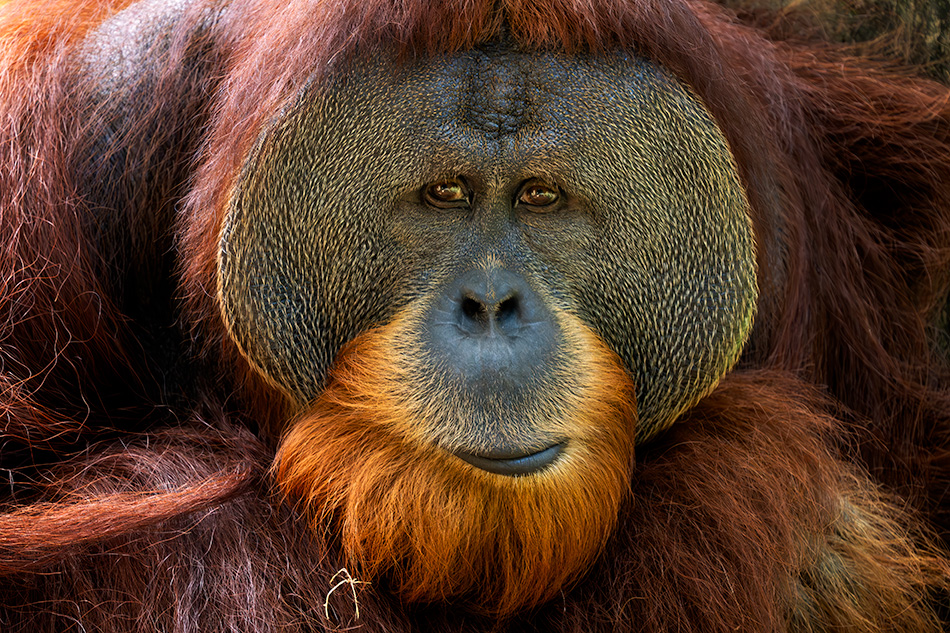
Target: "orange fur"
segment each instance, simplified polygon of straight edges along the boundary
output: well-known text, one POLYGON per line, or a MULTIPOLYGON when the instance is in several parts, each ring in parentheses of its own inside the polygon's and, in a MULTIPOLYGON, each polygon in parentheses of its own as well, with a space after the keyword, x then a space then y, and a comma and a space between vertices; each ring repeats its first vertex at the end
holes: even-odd
POLYGON ((38 58, 57 48, 79 42, 86 33, 111 15, 132 4, 134 0, 48 0, 29 5, 22 3, 0 4, 0 80, 5 72, 23 72, 31 64, 37 62, 38 58))
POLYGON ((428 439, 435 433, 427 428, 426 409, 440 404, 421 400, 406 381, 413 359, 400 344, 406 320, 397 318, 392 324, 361 336, 342 353, 325 394, 293 426, 280 446, 273 471, 279 490, 310 512, 313 530, 338 535, 350 567, 361 581, 385 578, 405 601, 440 601, 478 591, 478 609, 502 616, 545 602, 587 569, 614 528, 618 509, 629 487, 635 416, 634 388, 615 356, 580 322, 568 320, 577 366, 564 380, 568 413, 554 423, 570 440, 560 460, 547 469, 524 477, 499 476, 473 468, 428 439))
POLYGON ((845 54, 826 44, 786 41, 751 28, 706 0, 359 0, 328 3, 196 0, 191 9, 213 9, 215 19, 183 14, 169 24, 170 50, 157 41, 137 84, 117 87, 115 110, 91 98, 102 88, 74 63, 88 34, 128 0, 0 0, 0 336, 3 514, 0 527, 0 627, 5 631, 314 631, 355 624, 369 631, 700 631, 935 631, 929 600, 946 611, 950 410, 945 353, 932 354, 950 271, 950 109, 945 88, 845 54), (639 456, 626 497, 633 418, 633 391, 606 352, 583 330, 585 390, 564 386, 579 415, 562 421, 599 439, 593 454, 519 480, 478 473, 427 442, 433 434, 397 372, 416 360, 397 350, 398 324, 359 338, 341 359, 331 390, 291 430, 272 472, 282 493, 312 514, 302 527, 257 476, 271 461, 273 433, 284 424, 285 402, 242 361, 219 321, 214 289, 221 222, 234 179, 265 124, 310 81, 382 52, 406 60, 466 49, 491 39, 506 20, 509 35, 524 51, 635 51, 670 69, 702 98, 726 134, 749 194, 760 254, 758 327, 737 371, 639 456), (171 297, 138 305, 131 290, 152 276, 110 278, 139 257, 152 266, 167 253, 177 253, 176 267, 154 271, 189 300, 180 314, 171 297), (352 565, 355 578, 374 582, 359 595, 360 621, 351 621, 348 594, 330 589, 341 565, 352 565), (188 332, 136 319, 167 303, 188 332), (485 620, 458 606, 466 595, 486 612, 512 614, 509 621, 485 620), (119 215, 122 229, 99 241, 94 230, 103 218, 119 215), (938 551, 925 546, 927 525, 943 531, 938 551), (406 608, 405 600, 442 600, 428 608, 406 608), (876 480, 904 497, 878 494, 876 480), (821 413, 828 407, 842 419, 834 424, 821 413))

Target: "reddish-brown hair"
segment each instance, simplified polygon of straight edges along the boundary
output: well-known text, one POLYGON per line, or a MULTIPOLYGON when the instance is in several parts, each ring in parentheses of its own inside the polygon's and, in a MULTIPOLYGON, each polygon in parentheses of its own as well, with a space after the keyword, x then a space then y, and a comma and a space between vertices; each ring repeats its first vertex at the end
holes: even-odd
POLYGON ((314 530, 339 537, 349 570, 368 582, 386 575, 397 594, 410 603, 452 600, 460 596, 476 597, 479 610, 505 617, 551 599, 590 566, 613 530, 620 503, 628 491, 635 431, 635 389, 617 357, 591 332, 573 318, 565 322, 565 334, 577 357, 576 380, 565 379, 566 406, 549 424, 551 431, 572 440, 555 466, 527 477, 501 477, 476 469, 426 440, 424 412, 435 403, 417 396, 409 368, 413 363, 401 341, 402 318, 398 318, 384 328, 363 334, 343 351, 324 394, 290 429, 281 443, 273 469, 277 487, 309 516, 314 530))
MULTIPOLYGON (((861 632, 935 632, 940 628, 927 606, 930 590, 942 585, 947 563, 909 524, 906 510, 892 503, 856 469, 842 463, 832 447, 839 425, 821 412, 824 403, 808 386, 784 373, 737 372, 728 375, 717 389, 641 456, 631 475, 631 492, 619 510, 616 528, 584 578, 534 610, 515 613, 503 623, 471 614, 484 607, 477 594, 413 608, 392 596, 386 577, 369 584, 349 564, 330 533, 310 530, 304 516, 295 516, 289 507, 269 504, 264 490, 248 472, 246 488, 221 488, 219 501, 212 509, 192 497, 186 513, 157 527, 116 522, 123 529, 94 533, 75 519, 70 546, 51 542, 40 574, 3 567, 12 584, 4 586, 3 618, 25 617, 34 631, 58 631, 74 618, 90 629, 121 632, 142 622, 164 629, 269 631, 293 630, 307 623, 333 628, 355 626, 398 632, 430 628, 434 630, 681 631, 705 632, 846 629, 861 632)), ((217 431, 180 429, 101 451, 75 463, 56 485, 63 496, 55 508, 79 510, 86 499, 109 495, 118 502, 122 489, 199 488, 194 480, 245 463, 263 463, 269 451, 253 436, 225 425, 217 431)), ((38 527, 10 548, 42 542, 38 527)), ((37 554, 3 548, 4 561, 37 554)), ((6 536, 26 526, 4 524, 6 536)), ((48 521, 38 511, 29 518, 36 522, 48 521)))
POLYGON ((766 40, 760 33, 736 23, 720 7, 701 1, 612 2, 608 1, 359 2, 338 4, 316 16, 306 3, 287 3, 276 17, 250 0, 236 4, 239 26, 261 36, 244 39, 235 51, 216 119, 182 225, 186 286, 196 321, 218 319, 213 301, 217 239, 232 181, 263 123, 312 76, 345 68, 346 62, 380 46, 404 58, 461 50, 492 38, 504 24, 514 39, 526 48, 597 52, 620 46, 631 47, 673 70, 699 93, 724 129, 749 191, 759 243, 761 298, 754 341, 745 355, 751 364, 787 369, 829 386, 850 407, 871 420, 871 432, 898 453, 864 455, 879 466, 919 462, 915 447, 925 443, 936 421, 945 425, 946 397, 934 386, 942 371, 934 365, 931 324, 946 293, 950 256, 947 241, 950 177, 947 91, 943 86, 892 72, 873 62, 843 56, 827 45, 798 46, 766 40), (265 78, 256 68, 274 68, 265 78))
POLYGON ((582 580, 510 627, 568 630, 775 630, 790 626, 905 631, 935 630, 926 592, 944 582, 946 553, 930 549, 917 527, 931 516, 944 531, 950 524, 945 497, 950 475, 946 364, 935 341, 950 282, 950 108, 947 87, 844 53, 822 42, 778 41, 706 1, 354 0, 330 3, 235 0, 214 20, 202 14, 200 1, 181 17, 166 49, 155 49, 156 98, 131 131, 114 139, 115 111, 87 105, 96 87, 76 70, 75 55, 85 36, 127 2, 16 0, 0 5, 0 398, 3 462, 10 483, 0 527, 1 623, 18 618, 39 630, 62 630, 68 621, 105 631, 129 628, 271 631, 316 622, 329 626, 356 624, 351 596, 361 606, 362 622, 390 630, 491 628, 452 606, 408 607, 388 593, 385 579, 342 593, 324 583, 349 563, 336 542, 300 529, 307 520, 269 498, 268 470, 283 410, 281 396, 258 381, 225 336, 215 302, 215 260, 219 230, 233 179, 264 124, 308 82, 382 48, 406 59, 460 50, 494 38, 502 27, 523 48, 593 53, 629 47, 671 69, 700 95, 726 133, 750 197, 759 246, 761 298, 756 329, 738 369, 666 435, 640 452, 612 537, 582 580), (99 210, 88 199, 87 162, 111 159, 116 152, 135 156, 113 177, 134 193, 151 177, 162 182, 127 223, 137 245, 156 240, 177 203, 183 205, 177 230, 186 339, 180 371, 197 386, 185 396, 165 394, 109 275, 106 248, 92 237, 99 210), (864 465, 903 496, 894 502, 872 484, 864 465), (193 71, 195 49, 214 51, 201 73, 193 71))

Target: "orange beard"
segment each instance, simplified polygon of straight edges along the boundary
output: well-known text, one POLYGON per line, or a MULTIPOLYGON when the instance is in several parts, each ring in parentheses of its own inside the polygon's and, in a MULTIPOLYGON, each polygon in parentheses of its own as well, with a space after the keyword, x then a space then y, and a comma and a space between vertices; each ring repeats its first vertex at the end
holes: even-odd
POLYGON ((613 529, 620 503, 629 488, 636 414, 633 385, 614 354, 579 321, 567 316, 563 325, 571 360, 570 375, 558 376, 558 415, 545 425, 569 440, 560 458, 545 470, 519 477, 497 475, 473 467, 430 441, 424 413, 441 403, 423 400, 407 376, 420 361, 407 352, 405 323, 401 320, 358 337, 342 351, 325 392, 292 426, 280 446, 272 472, 280 492, 307 512, 315 531, 338 539, 349 569, 361 582, 382 579, 406 602, 429 602, 467 596, 475 609, 500 617, 547 601, 589 567, 613 529))

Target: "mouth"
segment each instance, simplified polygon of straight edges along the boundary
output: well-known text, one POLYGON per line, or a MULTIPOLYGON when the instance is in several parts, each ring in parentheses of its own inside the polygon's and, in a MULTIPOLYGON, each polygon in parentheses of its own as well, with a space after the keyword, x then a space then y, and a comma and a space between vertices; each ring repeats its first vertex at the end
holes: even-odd
POLYGON ((498 452, 475 454, 456 450, 455 455, 464 461, 477 468, 496 474, 510 476, 524 476, 542 470, 555 462, 562 452, 566 443, 562 442, 533 453, 515 454, 498 452))

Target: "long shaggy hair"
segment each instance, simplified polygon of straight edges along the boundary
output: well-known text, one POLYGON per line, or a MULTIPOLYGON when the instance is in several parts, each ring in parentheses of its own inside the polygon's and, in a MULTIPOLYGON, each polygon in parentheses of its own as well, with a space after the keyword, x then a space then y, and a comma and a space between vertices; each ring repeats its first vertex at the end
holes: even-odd
POLYGON ((200 166, 186 200, 180 228, 184 286, 190 323, 228 369, 245 364, 220 326, 214 298, 218 238, 232 185, 262 126, 309 81, 340 71, 381 47, 405 58, 458 51, 492 39, 503 28, 522 48, 597 53, 620 47, 631 48, 670 69, 698 93, 723 130, 747 187, 757 239, 759 302, 753 336, 743 355, 747 366, 785 369, 828 388, 863 423, 858 455, 878 476, 935 512, 945 512, 939 498, 945 490, 950 402, 945 359, 934 356, 934 323, 940 320, 950 278, 950 135, 947 87, 902 73, 879 62, 854 57, 823 42, 766 39, 764 32, 747 27, 717 5, 704 0, 617 2, 610 0, 481 0, 473 2, 390 2, 385 0, 339 3, 316 14, 308 2, 288 3, 274 11, 261 10, 256 0, 235 2, 223 40, 234 45, 200 166), (234 23, 259 35, 247 39, 227 30, 234 23))
POLYGON ((382 575, 406 602, 449 600, 460 595, 476 596, 480 610, 506 616, 549 600, 587 569, 614 528, 619 507, 629 488, 635 429, 634 387, 615 354, 574 318, 565 334, 579 361, 558 385, 566 402, 548 407, 558 415, 547 428, 571 440, 555 465, 525 477, 500 476, 476 469, 419 435, 427 427, 426 410, 440 405, 418 396, 419 386, 411 379, 414 350, 401 345, 404 318, 397 318, 387 327, 361 335, 342 352, 324 394, 292 426, 280 445, 273 470, 278 488, 307 512, 314 530, 339 540, 349 568, 365 581, 376 582, 382 575))
POLYGON ((394 0, 189 2, 144 49, 149 63, 106 98, 78 60, 91 33, 129 2, 101 0, 7 0, 0 10, 0 629, 18 632, 165 630, 277 632, 365 626, 367 630, 658 631, 937 631, 940 625, 928 604, 945 604, 950 483, 950 400, 945 339, 950 263, 950 108, 946 87, 812 39, 790 39, 779 23, 765 32, 705 0, 394 0), (215 259, 224 207, 240 167, 262 126, 307 83, 383 48, 407 58, 452 52, 487 42, 503 28, 523 49, 590 53, 629 48, 669 68, 698 94, 723 128, 748 191, 758 243, 760 299, 755 330, 737 369, 665 434, 632 455, 620 426, 632 422, 630 391, 595 342, 589 342, 597 406, 582 414, 614 442, 601 453, 611 467, 572 490, 577 508, 555 494, 580 474, 498 484, 440 455, 434 462, 404 436, 413 414, 388 398, 385 372, 399 357, 360 366, 385 347, 385 333, 362 337, 340 358, 333 388, 290 429, 274 461, 290 415, 281 394, 259 380, 228 338, 216 305, 215 259), (514 557, 522 542, 543 561, 538 589, 514 557), (360 412, 365 401, 373 402, 373 420, 360 412))
POLYGON ((640 455, 631 475, 631 493, 621 503, 615 529, 583 578, 533 610, 519 610, 503 620, 478 616, 482 596, 475 594, 413 607, 392 594, 385 578, 371 583, 349 567, 349 556, 328 530, 312 530, 305 514, 269 500, 269 450, 249 433, 222 420, 194 421, 191 426, 98 448, 56 476, 55 504, 3 524, 3 607, 0 612, 5 631, 58 633, 79 620, 87 630, 252 631, 267 632, 364 627, 368 630, 477 630, 601 632, 686 631, 721 633, 738 631, 825 631, 839 628, 864 633, 936 633, 940 627, 927 604, 947 576, 946 560, 939 550, 929 548, 903 509, 834 455, 839 423, 821 413, 824 404, 811 388, 783 372, 732 372, 672 430, 640 455), (183 489, 217 493, 217 501, 189 499, 188 511, 171 520, 166 512, 183 489), (98 522, 93 532, 83 520, 112 514, 119 517, 135 508, 143 512, 136 524, 98 522), (37 545, 49 539, 41 565, 17 569, 16 564, 38 559, 37 545), (70 531, 43 532, 71 510, 70 531), (226 488, 208 478, 227 471, 234 473, 226 488))

